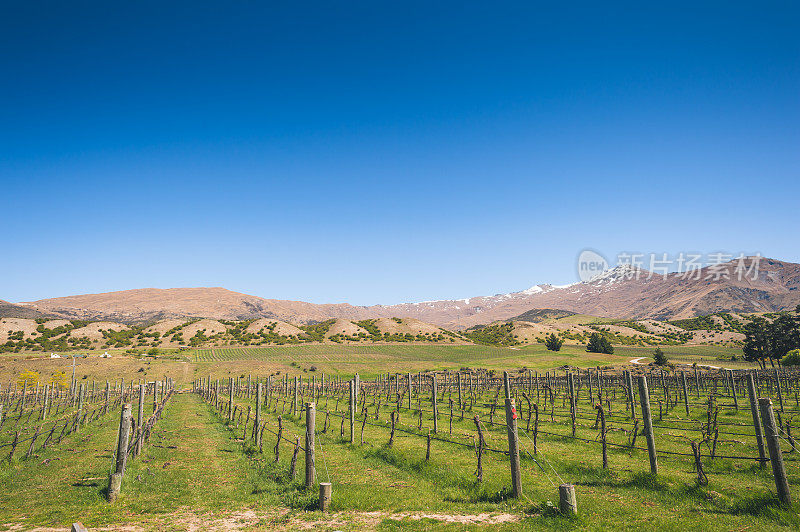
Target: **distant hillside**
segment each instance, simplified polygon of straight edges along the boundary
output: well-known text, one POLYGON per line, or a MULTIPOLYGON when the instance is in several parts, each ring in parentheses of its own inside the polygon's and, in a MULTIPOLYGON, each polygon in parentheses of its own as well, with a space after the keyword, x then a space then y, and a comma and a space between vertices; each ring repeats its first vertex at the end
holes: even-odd
POLYGON ((272 300, 235 292, 220 287, 160 289, 150 288, 95 294, 80 295, 40 300, 22 305, 43 312, 49 312, 68 319, 107 320, 125 323, 137 323, 152 322, 165 319, 190 317, 238 320, 260 318, 270 318, 298 323, 310 323, 324 321, 332 317, 341 317, 347 319, 363 319, 372 316, 360 310, 366 307, 354 307, 348 304, 334 305, 320 305, 298 301, 272 300))
POLYGON ((558 319, 570 316, 576 315, 575 312, 553 309, 532 309, 510 319, 513 321, 524 321, 538 323, 547 320, 558 319))
MULTIPOLYGON (((568 314, 562 318, 542 319, 538 321, 515 319, 474 326, 464 331, 463 336, 478 344, 508 346, 542 343, 548 335, 554 334, 569 344, 585 344, 591 334, 598 333, 606 337, 612 344, 636 346, 675 345, 715 345, 739 348, 744 340, 745 325, 757 315, 772 320, 781 313, 736 314, 722 312, 694 318, 669 321, 662 321, 650 319, 636 320, 595 320, 592 316, 568 314), (574 317, 581 317, 578 323, 574 317)), ((534 312, 529 316, 535 318, 550 314, 551 308, 541 313, 534 312)))
POLYGON ((33 319, 50 317, 51 315, 40 312, 30 307, 18 305, 2 300, 0 300, 0 318, 20 318, 33 319))
POLYGON ((155 348, 197 348, 232 345, 245 346, 297 345, 311 343, 363 344, 386 343, 461 344, 470 342, 460 335, 417 320, 396 318, 388 319, 383 318, 354 322, 342 319, 332 319, 313 324, 297 325, 266 318, 253 320, 167 319, 151 324, 127 325, 117 322, 55 319, 0 318, 0 352, 43 351, 62 351, 90 349, 121 348, 142 352, 155 348))
MULTIPOLYGON (((726 275, 718 275, 708 267, 691 277, 673 273, 664 277, 627 266, 619 266, 588 281, 560 287, 543 284, 519 292, 454 300, 399 304, 395 305, 354 306, 349 304, 316 304, 298 301, 268 299, 230 291, 223 288, 203 288, 143 289, 49 299, 19 304, 31 310, 69 319, 116 321, 131 324, 173 318, 208 318, 233 320, 267 318, 299 324, 319 323, 333 318, 355 321, 382 318, 413 318, 451 330, 461 330, 477 325, 512 319, 529 322, 530 318, 545 319, 536 313, 525 315, 532 309, 561 309, 554 312, 567 312, 613 319, 685 319, 720 312, 748 313, 755 312, 772 312, 794 309, 800 302, 800 265, 765 258, 760 260, 758 274, 742 277, 735 274, 737 263, 732 261, 724 265, 726 275)), ((752 264, 752 258, 744 262, 748 269, 752 264)))

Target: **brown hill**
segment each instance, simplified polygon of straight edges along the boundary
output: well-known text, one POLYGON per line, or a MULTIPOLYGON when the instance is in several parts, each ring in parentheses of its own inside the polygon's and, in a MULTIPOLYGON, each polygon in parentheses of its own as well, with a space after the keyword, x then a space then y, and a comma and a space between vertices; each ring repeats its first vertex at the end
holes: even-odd
POLYGON ((0 318, 12 318, 35 319, 49 316, 30 307, 14 304, 0 299, 0 318))
POLYGON ((365 316, 358 308, 347 304, 335 305, 320 305, 298 301, 270 300, 215 287, 211 288, 183 288, 161 289, 150 288, 48 299, 20 304, 29 309, 41 312, 51 312, 58 316, 76 319, 103 319, 128 323, 154 321, 172 318, 201 317, 236 320, 266 317, 282 321, 305 323, 324 320, 334 316, 357 319, 365 316))
POLYGON ((354 306, 347 304, 314 304, 305 302, 268 299, 234 292, 221 288, 203 288, 145 289, 48 299, 17 305, 38 312, 66 318, 99 319, 129 323, 181 317, 205 317, 217 319, 239 319, 268 318, 301 324, 339 318, 350 321, 386 317, 413 318, 447 328, 458 329, 515 317, 533 309, 552 309, 615 318, 636 318, 674 319, 708 314, 719 311, 760 312, 793 309, 800 301, 800 265, 769 259, 761 259, 757 278, 740 278, 735 273, 735 262, 728 263, 728 275, 718 278, 710 268, 702 269, 697 279, 675 274, 650 276, 646 271, 620 266, 608 271, 589 281, 562 287, 539 285, 520 292, 447 301, 435 301, 387 306, 354 306))

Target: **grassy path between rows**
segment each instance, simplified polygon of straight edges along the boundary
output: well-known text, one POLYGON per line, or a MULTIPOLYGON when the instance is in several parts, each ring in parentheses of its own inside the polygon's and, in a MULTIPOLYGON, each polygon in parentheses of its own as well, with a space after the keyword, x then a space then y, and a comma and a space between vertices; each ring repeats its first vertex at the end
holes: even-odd
POLYGON ((73 521, 81 521, 89 527, 129 524, 139 524, 145 528, 185 530, 198 515, 208 519, 233 511, 271 509, 279 502, 274 481, 260 479, 257 470, 231 439, 231 434, 196 397, 188 394, 176 394, 167 407, 142 455, 128 466, 119 500, 113 504, 106 503, 105 495, 118 423, 118 412, 111 413, 95 425, 65 439, 62 443, 29 460, 0 466, 0 524, 24 526, 68 527, 73 521), (165 515, 171 518, 165 523, 165 515))

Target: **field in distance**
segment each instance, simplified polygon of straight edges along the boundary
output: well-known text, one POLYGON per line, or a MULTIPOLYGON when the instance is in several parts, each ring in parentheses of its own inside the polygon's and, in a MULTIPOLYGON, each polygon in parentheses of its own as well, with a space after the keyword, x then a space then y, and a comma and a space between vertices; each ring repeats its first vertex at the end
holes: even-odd
MULTIPOLYGON (((34 372, 41 383, 68 377, 72 370, 72 355, 76 355, 76 364, 81 374, 104 382, 110 374, 127 381, 158 378, 166 375, 181 383, 200 377, 220 378, 248 374, 302 374, 310 377, 317 374, 348 376, 358 373, 367 378, 404 369, 408 371, 454 371, 463 368, 495 370, 526 368, 541 372, 567 366, 581 369, 629 364, 632 359, 641 358, 640 365, 652 362, 653 347, 616 346, 614 355, 587 352, 583 346, 566 344, 557 352, 548 351, 542 344, 514 347, 501 347, 474 345, 411 345, 407 344, 339 345, 308 344, 295 346, 202 348, 193 350, 161 349, 155 357, 142 353, 134 355, 126 354, 126 349, 86 350, 64 353, 64 358, 52 359, 47 354, 15 353, 0 354, 0 382, 5 386, 18 380, 23 372, 34 372), (107 351, 112 358, 100 358, 107 351)), ((741 369, 757 367, 741 359, 741 349, 717 346, 679 346, 662 347, 671 362, 678 364, 696 364, 741 369)))

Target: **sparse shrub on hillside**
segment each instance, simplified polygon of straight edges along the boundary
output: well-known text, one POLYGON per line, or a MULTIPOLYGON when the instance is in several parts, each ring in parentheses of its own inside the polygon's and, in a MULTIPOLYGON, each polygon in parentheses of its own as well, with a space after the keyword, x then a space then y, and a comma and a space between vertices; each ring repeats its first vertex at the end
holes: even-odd
POLYGON ((505 322, 486 326, 478 326, 467 330, 463 335, 476 343, 485 345, 510 346, 519 345, 520 343, 513 334, 513 324, 509 322, 505 322))
POLYGON ((553 351, 560 351, 561 348, 564 342, 564 340, 560 338, 553 333, 550 333, 546 338, 544 343, 548 350, 553 351))
POLYGON ((591 334, 587 346, 586 351, 589 352, 609 354, 613 354, 614 350, 613 347, 607 338, 599 333, 596 332, 591 334))
POLYGON ((333 318, 316 324, 306 325, 301 325, 300 328, 304 331, 308 341, 320 341, 324 340, 325 335, 333 324, 336 322, 333 318))
POLYGON ((664 366, 668 364, 668 360, 666 356, 659 346, 657 347, 653 354, 654 361, 656 365, 660 366, 664 366))

